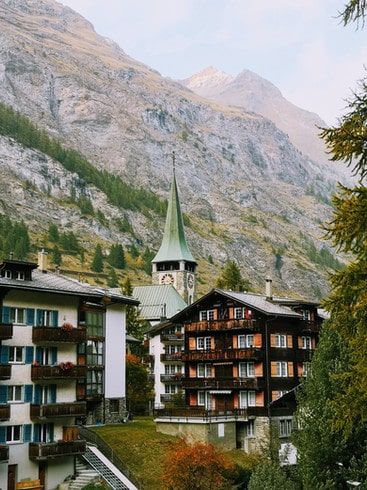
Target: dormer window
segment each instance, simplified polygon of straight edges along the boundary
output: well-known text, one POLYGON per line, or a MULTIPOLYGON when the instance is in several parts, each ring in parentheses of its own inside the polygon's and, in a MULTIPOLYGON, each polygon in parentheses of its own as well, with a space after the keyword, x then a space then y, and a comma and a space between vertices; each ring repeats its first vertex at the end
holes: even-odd
POLYGON ((23 271, 17 271, 16 274, 16 279, 19 280, 23 280, 24 282, 25 278, 25 275, 23 271))
POLYGON ((5 270, 4 273, 4 277, 8 279, 11 279, 12 278, 12 274, 10 270, 5 270))

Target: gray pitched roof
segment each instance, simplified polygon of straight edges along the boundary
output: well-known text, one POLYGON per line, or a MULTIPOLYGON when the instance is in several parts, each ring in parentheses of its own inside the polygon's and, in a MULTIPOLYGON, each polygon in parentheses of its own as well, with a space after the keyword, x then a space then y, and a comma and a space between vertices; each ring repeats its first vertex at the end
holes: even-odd
POLYGON ((125 296, 113 290, 100 288, 90 285, 62 275, 51 272, 44 273, 36 269, 32 273, 32 280, 27 280, 11 279, 4 277, 0 277, 0 288, 5 287, 13 289, 37 291, 41 292, 54 293, 76 296, 87 296, 93 298, 100 299, 104 297, 108 297, 116 301, 127 304, 138 305, 138 301, 131 297, 125 296))
POLYGON ((177 291, 172 285, 153 285, 149 286, 138 286, 133 288, 133 297, 137 299, 140 303, 140 318, 150 321, 157 321, 164 316, 169 318, 186 307, 187 303, 183 299, 177 291), (161 310, 163 305, 165 305, 165 312, 161 310))
POLYGON ((222 295, 237 302, 237 304, 241 304, 269 316, 276 316, 298 318, 302 318, 302 315, 294 311, 290 306, 303 305, 312 305, 316 307, 318 303, 314 303, 301 300, 297 300, 288 298, 274 297, 270 300, 264 295, 245 292, 235 292, 230 290, 214 289, 209 292, 191 305, 187 306, 184 310, 169 318, 173 321, 180 321, 181 315, 185 314, 192 309, 196 309, 202 305, 204 309, 211 301, 211 297, 214 295, 222 295))

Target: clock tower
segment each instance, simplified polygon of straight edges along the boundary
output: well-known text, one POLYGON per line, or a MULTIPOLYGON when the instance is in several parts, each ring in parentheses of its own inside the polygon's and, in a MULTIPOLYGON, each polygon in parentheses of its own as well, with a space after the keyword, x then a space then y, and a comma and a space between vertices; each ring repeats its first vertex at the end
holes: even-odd
POLYGON ((162 242, 158 252, 152 261, 152 282, 156 285, 173 285, 188 305, 193 303, 196 287, 195 274, 197 264, 192 255, 187 245, 184 231, 183 220, 178 196, 178 192, 175 174, 175 155, 173 152, 173 174, 167 212, 166 220, 162 242))

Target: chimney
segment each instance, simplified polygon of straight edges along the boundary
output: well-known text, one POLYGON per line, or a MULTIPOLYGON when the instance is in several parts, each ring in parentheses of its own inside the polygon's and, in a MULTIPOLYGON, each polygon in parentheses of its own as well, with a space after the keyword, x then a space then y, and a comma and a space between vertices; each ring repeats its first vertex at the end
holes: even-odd
POLYGON ((41 272, 46 273, 47 273, 47 255, 49 254, 42 249, 43 250, 38 253, 38 267, 41 272))
POLYGON ((270 276, 266 277, 266 299, 270 301, 273 299, 272 288, 272 280, 270 276))

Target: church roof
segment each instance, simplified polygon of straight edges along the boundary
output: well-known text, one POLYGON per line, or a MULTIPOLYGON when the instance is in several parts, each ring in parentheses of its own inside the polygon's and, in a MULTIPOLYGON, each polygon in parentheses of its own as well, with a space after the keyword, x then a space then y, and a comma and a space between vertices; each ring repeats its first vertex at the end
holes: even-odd
POLYGON ((173 173, 173 177, 169 199, 164 233, 160 249, 152 261, 154 263, 172 261, 180 261, 182 260, 196 263, 187 245, 184 230, 182 214, 181 212, 175 173, 173 173))
POLYGON ((140 313, 139 318, 149 321, 159 321, 163 317, 169 318, 186 307, 187 305, 181 296, 172 285, 152 285, 150 286, 138 286, 133 288, 132 296, 140 302, 140 313))

